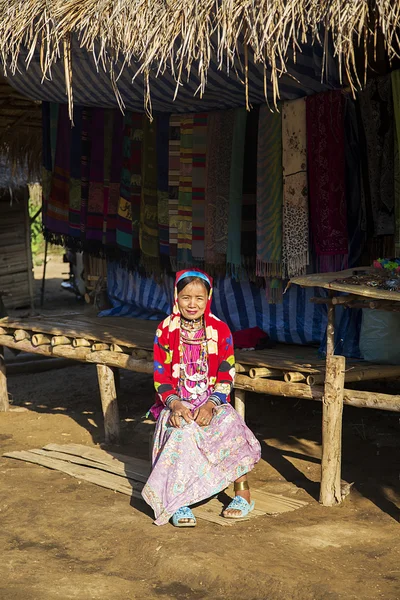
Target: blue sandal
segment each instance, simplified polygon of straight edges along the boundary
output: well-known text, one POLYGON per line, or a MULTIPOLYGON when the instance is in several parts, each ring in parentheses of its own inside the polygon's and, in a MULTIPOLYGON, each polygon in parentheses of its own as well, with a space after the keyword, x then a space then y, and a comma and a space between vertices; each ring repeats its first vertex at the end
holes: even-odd
POLYGON ((240 519, 246 517, 254 508, 255 502, 248 503, 243 497, 237 495, 233 499, 225 510, 224 509, 223 517, 229 519, 240 519), (229 515, 224 514, 226 510, 230 509, 237 510, 241 511, 241 516, 229 515))
POLYGON ((176 511, 172 517, 172 524, 176 527, 192 527, 196 526, 196 519, 193 513, 189 507, 181 507, 176 511), (188 522, 181 522, 181 519, 192 519, 188 522))

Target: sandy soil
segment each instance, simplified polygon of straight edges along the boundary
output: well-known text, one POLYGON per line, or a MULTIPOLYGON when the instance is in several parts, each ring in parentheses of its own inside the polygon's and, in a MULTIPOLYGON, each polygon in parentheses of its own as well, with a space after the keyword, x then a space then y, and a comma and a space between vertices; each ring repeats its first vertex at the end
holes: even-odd
MULTIPOLYGON (((340 507, 328 509, 317 504, 321 443, 321 405, 312 402, 252 396, 248 404, 248 423, 262 443, 263 458, 252 474, 251 481, 270 492, 293 494, 310 502, 306 508, 275 517, 264 516, 226 529, 200 520, 196 528, 179 530, 170 526, 154 527, 150 512, 142 502, 34 465, 0 457, 0 600, 137 600, 192 600, 213 599, 277 600, 400 599, 399 484, 399 417, 395 414, 345 407, 343 442, 343 478, 355 482, 351 493, 340 507)), ((9 376, 8 385, 14 407, 25 407, 25 411, 0 414, 0 453, 12 450, 35 448, 51 443, 79 443, 94 447, 104 440, 95 366, 78 365, 64 370, 9 376)), ((117 451, 147 459, 151 425, 142 418, 154 396, 149 376, 123 372, 121 377, 120 410, 122 421, 122 442, 117 451)), ((78 309, 73 297, 59 291, 59 267, 54 268, 45 309, 59 312, 78 309)))

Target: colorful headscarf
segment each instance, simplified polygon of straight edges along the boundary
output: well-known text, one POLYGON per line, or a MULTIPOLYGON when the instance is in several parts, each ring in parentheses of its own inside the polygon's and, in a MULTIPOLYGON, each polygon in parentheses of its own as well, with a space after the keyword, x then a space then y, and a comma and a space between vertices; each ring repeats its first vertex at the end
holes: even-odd
POLYGON ((154 383, 157 394, 157 400, 151 411, 154 417, 157 418, 169 397, 178 393, 181 354, 180 349, 180 327, 181 317, 178 304, 178 296, 177 285, 179 281, 186 277, 197 277, 209 283, 210 289, 205 310, 203 317, 207 343, 208 365, 208 393, 216 393, 224 395, 228 401, 232 389, 235 372, 235 364, 232 335, 227 325, 212 314, 211 309, 213 282, 212 278, 201 270, 192 268, 188 270, 180 271, 176 275, 174 296, 175 300, 172 314, 161 323, 157 330, 154 343, 154 383))

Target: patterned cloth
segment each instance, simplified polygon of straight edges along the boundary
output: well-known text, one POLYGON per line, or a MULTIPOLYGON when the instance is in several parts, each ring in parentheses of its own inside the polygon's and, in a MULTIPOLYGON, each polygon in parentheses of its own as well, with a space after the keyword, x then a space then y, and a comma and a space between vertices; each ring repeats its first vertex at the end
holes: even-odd
POLYGON ((179 191, 180 159, 181 117, 172 115, 170 119, 169 126, 169 166, 168 179, 169 199, 168 203, 169 219, 169 254, 172 269, 176 271, 177 250, 178 236, 178 213, 179 191))
POLYGON ((157 117, 157 186, 158 208, 158 221, 159 247, 160 255, 169 255, 169 229, 168 192, 168 163, 169 157, 168 152, 169 130, 169 115, 161 115, 157 117))
POLYGON ((307 172, 306 125, 306 109, 305 98, 283 103, 282 108, 282 151, 283 173, 283 215, 282 232, 283 236, 282 251, 282 266, 284 278, 290 278, 305 273, 309 260, 309 226, 307 172))
POLYGON ((345 186, 345 160, 344 113, 345 101, 341 90, 306 97, 307 138, 310 209, 310 216, 313 244, 315 253, 319 261, 319 271, 324 272, 333 272, 347 266, 348 244, 345 186))
POLYGON ((81 133, 82 137, 81 146, 81 196, 80 219, 80 234, 82 246, 84 245, 86 238, 86 227, 89 191, 90 162, 91 158, 91 110, 83 107, 82 114, 82 126, 81 133))
POLYGON ((256 256, 257 242, 256 238, 257 188, 257 147, 259 115, 259 106, 252 109, 248 114, 246 126, 246 131, 244 153, 243 182, 242 217, 241 228, 241 244, 242 266, 247 276, 254 281, 256 266, 256 256))
POLYGON ((192 264, 192 241, 193 237, 192 228, 192 201, 193 185, 192 181, 193 173, 193 132, 194 116, 188 116, 181 119, 180 148, 180 167, 179 190, 178 215, 177 256, 178 268, 183 268, 192 264))
POLYGON ((204 244, 205 212, 206 165, 207 133, 207 115, 203 113, 194 115, 193 130, 193 153, 192 182, 192 257, 200 262, 204 262, 204 244))
POLYGON ((100 245, 103 235, 104 201, 104 128, 105 124, 104 117, 104 109, 100 108, 95 108, 92 112, 92 148, 90 166, 88 207, 87 212, 86 235, 86 240, 97 241, 100 245))
POLYGON ((370 199, 375 235, 390 235, 394 233, 395 227, 394 204, 394 151, 393 102, 390 75, 371 80, 366 87, 358 96, 366 141, 367 163, 367 178, 369 185, 370 199))
POLYGON ((157 175, 157 151, 156 128, 156 121, 151 122, 147 117, 144 121, 143 138, 143 153, 142 198, 140 216, 140 247, 142 254, 143 264, 147 270, 151 270, 157 267, 158 261, 150 260, 159 258, 158 223, 157 175))
MULTIPOLYGON (((170 394, 178 395, 188 407, 194 410, 204 404, 212 393, 219 393, 227 399, 232 388, 234 373, 234 361, 232 335, 227 325, 217 319, 210 311, 212 292, 211 288, 204 316, 204 322, 207 344, 207 388, 203 394, 193 397, 180 383, 190 372, 189 368, 199 357, 201 348, 183 343, 180 330, 180 317, 175 283, 175 302, 172 315, 163 321, 157 330, 154 347, 154 382, 158 398, 157 404, 152 407, 152 413, 157 419, 153 449, 153 465, 152 472, 142 492, 143 498, 154 509, 156 525, 166 524, 176 510, 203 500, 219 492, 239 477, 250 471, 259 460, 261 455, 260 444, 241 418, 231 406, 225 403, 217 408, 209 426, 202 428, 196 423, 184 424, 179 429, 168 425, 170 410, 163 407, 170 394), (183 364, 186 368, 181 375, 183 364)), ((176 282, 184 275, 184 271, 177 274, 176 282)))

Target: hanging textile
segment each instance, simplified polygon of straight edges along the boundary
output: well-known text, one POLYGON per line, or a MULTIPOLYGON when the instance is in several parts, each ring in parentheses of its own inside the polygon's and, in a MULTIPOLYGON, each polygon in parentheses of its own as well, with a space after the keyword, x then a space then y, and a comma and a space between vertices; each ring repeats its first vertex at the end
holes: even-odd
POLYGON ((225 275, 226 267, 228 240, 229 199, 231 162, 232 154, 233 133, 235 110, 211 112, 208 116, 207 143, 207 181, 206 204, 205 251, 206 270, 214 274, 225 275))
POLYGON ((59 114, 60 108, 60 104, 52 102, 50 105, 50 129, 51 147, 50 145, 51 151, 51 167, 53 172, 55 166, 55 161, 57 145, 58 131, 59 114))
POLYGON ((245 107, 235 110, 232 146, 230 176, 229 199, 228 237, 227 258, 227 270, 230 275, 236 278, 240 275, 241 267, 241 248, 240 244, 241 236, 241 223, 242 211, 243 189, 244 152, 246 131, 247 113, 245 107))
POLYGON ((122 167, 123 138, 124 128, 124 118, 121 112, 117 110, 110 110, 110 123, 109 128, 111 132, 110 143, 107 152, 111 151, 111 156, 107 160, 107 168, 106 173, 109 173, 108 191, 107 206, 105 206, 104 242, 107 246, 116 247, 117 219, 118 205, 120 194, 120 183, 122 167))
POLYGON ((156 122, 145 118, 143 132, 142 182, 142 199, 140 217, 140 247, 142 254, 142 258, 143 266, 149 271, 156 271, 159 267, 158 213, 157 190, 157 145, 156 122))
POLYGON ((70 161, 71 125, 68 114, 68 107, 65 105, 60 105, 58 115, 57 137, 55 142, 53 122, 51 133, 52 155, 53 153, 53 143, 56 146, 54 154, 54 165, 49 198, 47 206, 47 212, 45 221, 45 225, 50 235, 48 239, 55 243, 60 243, 64 237, 69 235, 69 195, 70 161))
POLYGON ((344 132, 344 113, 345 101, 343 93, 340 90, 313 95, 306 98, 307 139, 307 158, 309 181, 310 220, 313 246, 318 262, 319 272, 333 272, 347 267, 348 249, 348 240, 345 189, 345 155, 344 132))
POLYGON ((206 159, 207 137, 207 113, 194 114, 193 129, 193 156, 192 179, 192 254, 193 258, 203 264, 204 260, 205 248, 204 234, 205 226, 205 199, 206 177, 206 159))
POLYGON ((242 218, 241 229, 241 243, 242 265, 246 273, 252 280, 255 278, 257 242, 256 237, 256 210, 257 174, 257 153, 259 110, 259 106, 253 108, 248 114, 246 126, 244 157, 243 180, 242 218))
POLYGON ((104 109, 98 108, 94 108, 92 114, 92 148, 90 164, 89 185, 89 191, 87 215, 86 240, 97 241, 100 245, 103 235, 104 184, 104 109))
POLYGON ((282 108, 282 156, 283 180, 282 262, 283 278, 290 278, 298 275, 305 274, 309 259, 309 225, 308 202, 307 173, 306 122, 306 109, 305 98, 283 103, 282 108))
POLYGON ((350 97, 347 97, 345 107, 345 173, 345 187, 347 211, 347 221, 349 244, 349 257, 348 261, 349 267, 357 266, 364 247, 366 237, 365 224, 366 220, 365 209, 365 197, 362 177, 361 164, 360 142, 357 117, 355 103, 350 97))
POLYGON ((400 146, 400 70, 392 71, 391 75, 393 102, 395 126, 394 145, 394 189, 395 233, 395 256, 400 258, 400 156, 399 152, 400 146))
POLYGON ((82 115, 81 138, 81 171, 81 195, 80 218, 80 233, 81 245, 84 246, 86 238, 86 227, 89 191, 90 160, 91 152, 91 110, 87 108, 82 108, 82 115))
POLYGON ((394 147, 393 102, 390 76, 376 78, 369 82, 364 90, 358 96, 366 142, 366 149, 368 170, 367 174, 370 191, 370 199, 375 235, 389 235, 394 233, 395 226, 394 207, 394 147))
POLYGON ((283 196, 282 165, 282 117, 280 112, 273 112, 265 105, 260 108, 258 142, 257 165, 257 254, 256 275, 265 278, 268 302, 275 303, 282 301, 282 218, 283 196))
POLYGON ((52 169, 51 138, 50 104, 49 102, 42 102, 42 217, 43 225, 46 226, 47 210, 51 187, 52 169))
POLYGON ((117 226, 116 238, 118 246, 122 249, 128 251, 133 249, 132 238, 132 187, 131 176, 133 160, 132 151, 132 113, 128 110, 124 117, 123 131, 122 156, 122 164, 120 180, 120 195, 118 203, 117 226))
POLYGON ((168 256, 169 252, 169 217, 168 194, 168 170, 169 150, 168 146, 169 140, 169 115, 160 115, 157 119, 157 186, 158 208, 158 222, 159 244, 160 255, 168 256))
POLYGON ((182 118, 181 127, 180 150, 180 168, 179 191, 178 216, 178 233, 177 238, 178 242, 177 257, 178 269, 183 269, 192 264, 192 195, 193 189, 192 185, 193 165, 193 128, 194 120, 193 116, 187 116, 182 118))
POLYGON ((168 203, 169 221, 169 253, 172 271, 177 271, 177 262, 178 224, 178 209, 179 187, 180 165, 180 146, 181 124, 181 116, 171 115, 169 125, 169 152, 168 179, 169 199, 168 203))
POLYGON ((81 157, 82 153, 82 117, 83 109, 80 107, 74 107, 74 126, 71 130, 70 159, 69 203, 69 236, 80 239, 81 200, 81 177, 82 161, 81 157))

